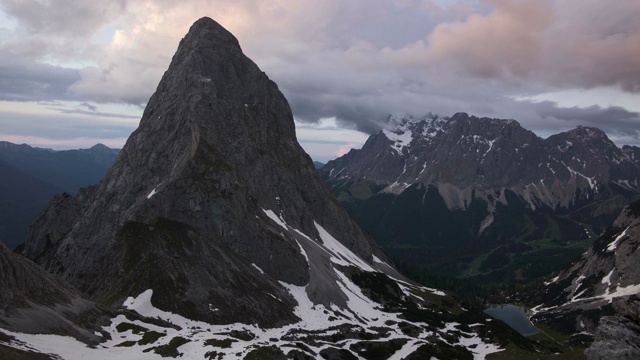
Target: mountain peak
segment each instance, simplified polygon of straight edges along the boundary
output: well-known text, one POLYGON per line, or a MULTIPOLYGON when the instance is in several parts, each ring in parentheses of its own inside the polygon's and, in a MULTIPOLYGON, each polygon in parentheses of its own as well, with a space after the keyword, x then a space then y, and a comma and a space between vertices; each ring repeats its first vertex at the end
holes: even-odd
POLYGON ((568 145, 575 143, 580 143, 591 148, 593 150, 596 148, 608 149, 615 150, 619 148, 611 141, 605 132, 597 128, 579 125, 577 127, 568 131, 553 135, 548 138, 548 142, 554 144, 557 142, 564 143, 568 145))
POLYGON ((101 143, 98 143, 96 144, 89 149, 93 150, 111 150, 110 148, 105 145, 101 143))
POLYGON ((453 120, 466 120, 470 118, 470 116, 465 112, 458 112, 451 116, 452 121, 453 120))
POLYGON ((214 20, 208 17, 202 17, 191 26, 187 34, 181 42, 179 46, 179 51, 181 47, 186 46, 193 48, 201 46, 211 45, 213 43, 219 47, 224 45, 236 48, 241 51, 239 43, 236 37, 214 20))
MULTIPOLYGON (((278 97, 277 106, 290 112, 288 104, 276 86, 257 65, 244 55, 237 39, 228 31, 212 19, 204 17, 194 23, 187 34, 181 41, 168 69, 163 76, 155 93, 150 100, 142 120, 141 127, 147 126, 146 122, 181 121, 182 125, 191 124, 195 119, 202 125, 205 120, 207 124, 220 123, 229 126, 228 119, 220 116, 211 117, 193 116, 187 119, 181 116, 187 113, 174 113, 175 109, 183 103, 200 114, 216 108, 216 104, 222 102, 232 106, 238 112, 249 112, 257 110, 254 106, 267 103, 273 97, 278 97), (159 112, 177 115, 160 119, 152 114, 159 112)), ((295 136, 294 125, 287 122, 281 122, 281 126, 285 127, 287 132, 295 136)))
MULTIPOLYGON (((312 271, 298 241, 320 242, 322 233, 343 234, 344 245, 364 260, 383 259, 384 255, 328 194, 309 157, 296 141, 293 116, 286 100, 276 85, 241 50, 234 37, 211 19, 203 18, 196 22, 182 41, 145 110, 139 126, 131 135, 116 162, 95 191, 78 206, 83 209, 62 238, 53 240, 53 246, 41 261, 48 269, 62 269, 64 278, 93 298, 112 301, 153 289, 153 303, 187 317, 216 322, 247 322, 273 326, 296 320, 291 308, 293 299, 279 281, 297 286, 308 285, 311 301, 324 304, 345 304, 346 297, 333 278, 327 279, 312 271), (211 306, 227 310, 213 313, 211 306)), ((36 248, 48 240, 36 235, 29 242, 36 248)), ((42 222, 44 229, 34 234, 46 234, 50 225, 42 222)), ((52 228, 69 226, 52 224, 52 228)))
POLYGON ((594 127, 590 127, 581 125, 578 125, 577 127, 567 132, 572 135, 580 137, 599 138, 608 138, 605 132, 600 129, 594 127))

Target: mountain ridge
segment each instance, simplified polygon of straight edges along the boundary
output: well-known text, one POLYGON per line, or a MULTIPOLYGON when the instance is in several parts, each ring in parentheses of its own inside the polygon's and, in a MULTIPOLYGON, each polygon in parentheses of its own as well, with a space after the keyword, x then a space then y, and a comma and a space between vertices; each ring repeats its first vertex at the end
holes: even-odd
POLYGON ((543 181, 550 181, 557 172, 561 172, 560 179, 564 181, 575 178, 576 188, 594 188, 604 175, 587 166, 584 159, 576 158, 573 141, 584 147, 595 146, 601 148, 604 159, 589 159, 598 161, 598 166, 604 160, 624 165, 615 175, 623 176, 618 180, 614 180, 618 186, 625 186, 636 193, 640 192, 640 186, 637 182, 638 164, 631 147, 627 146, 624 151, 611 142, 604 132, 596 128, 579 126, 571 130, 542 139, 513 120, 479 118, 463 113, 458 113, 446 119, 432 114, 420 119, 390 117, 388 121, 396 127, 392 130, 384 129, 369 138, 361 150, 352 150, 345 156, 328 162, 322 171, 328 181, 338 181, 340 176, 348 176, 353 182, 363 178, 389 187, 384 191, 393 192, 402 191, 403 187, 393 184, 431 184, 440 183, 451 184, 462 190, 471 186, 478 189, 502 187, 509 188, 524 187, 530 195, 525 197, 531 206, 567 207, 573 198, 548 199, 539 191, 527 189, 535 184, 542 164, 543 181), (442 152, 447 153, 456 166, 439 165, 443 160, 442 152), (496 162, 507 161, 521 166, 517 168, 512 166, 502 171, 496 162), (373 144, 388 144, 391 150, 383 151, 373 144), (383 176, 377 173, 378 166, 386 170, 383 176), (373 159, 372 151, 382 159, 373 159), (387 161, 390 155, 397 155, 392 161, 387 161), (554 163, 544 161, 545 157, 554 163), (572 166, 586 173, 574 170, 572 166))
POLYGON ((389 116, 389 125, 370 137, 360 150, 352 150, 342 157, 328 162, 320 171, 323 180, 355 219, 367 230, 386 251, 398 258, 450 275, 475 278, 482 282, 501 281, 545 275, 545 269, 535 264, 545 251, 545 243, 550 242, 561 250, 563 259, 548 268, 557 270, 586 248, 586 241, 594 238, 612 222, 623 207, 640 196, 640 168, 634 147, 617 148, 600 129, 581 127, 543 139, 525 129, 515 120, 479 118, 459 112, 449 118, 430 114, 422 118, 414 118, 409 115, 389 116), (508 260, 520 258, 523 253, 531 255, 531 260, 508 260))

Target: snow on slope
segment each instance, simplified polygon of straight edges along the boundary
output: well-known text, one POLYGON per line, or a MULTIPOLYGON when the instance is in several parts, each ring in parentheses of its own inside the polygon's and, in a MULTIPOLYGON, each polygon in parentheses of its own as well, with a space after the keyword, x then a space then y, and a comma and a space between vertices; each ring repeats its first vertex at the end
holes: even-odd
POLYGON ((396 152, 401 155, 405 147, 408 146, 412 139, 413 132, 407 128, 399 129, 394 131, 390 131, 385 129, 382 130, 384 134, 387 138, 393 142, 391 148, 396 152))
POLYGON ((414 137, 418 137, 428 141, 441 131, 446 119, 432 115, 428 115, 421 119, 415 119, 411 116, 407 114, 392 114, 387 121, 387 128, 382 130, 383 134, 393 143, 390 146, 395 153, 402 155, 404 150, 410 144, 414 137), (424 122, 422 128, 417 125, 424 122))
MULTIPOLYGON (((332 303, 327 306, 314 302, 310 296, 309 285, 300 286, 279 282, 294 298, 298 305, 292 310, 300 321, 282 327, 265 329, 253 324, 211 324, 194 320, 156 308, 152 303, 153 290, 149 289, 124 301, 123 307, 142 316, 138 319, 122 314, 112 318, 111 324, 100 329, 105 341, 93 348, 71 338, 54 335, 34 335, 6 332, 16 338, 8 346, 59 355, 64 359, 161 359, 160 354, 172 348, 185 359, 206 359, 210 358, 241 359, 259 348, 274 346, 290 356, 293 350, 316 359, 324 349, 339 348, 350 352, 359 359, 357 349, 360 343, 376 343, 384 347, 388 343, 400 344, 390 359, 400 359, 424 345, 436 342, 450 346, 461 346, 471 351, 475 359, 484 359, 487 354, 503 350, 484 340, 473 331, 462 331, 457 322, 447 322, 435 326, 422 322, 409 320, 400 311, 401 307, 393 310, 373 300, 350 276, 354 271, 361 274, 383 274, 343 245, 319 224, 315 223, 320 239, 314 239, 288 225, 284 219, 271 210, 262 209, 266 216, 289 234, 297 234, 297 241, 311 268, 319 268, 329 263, 335 283, 346 299, 346 307, 332 303), (320 264, 313 263, 316 259, 331 259, 320 264), (406 332, 406 327, 417 329, 415 333, 406 332), (323 257, 318 257, 318 250, 323 257)), ((419 309, 427 312, 425 296, 446 296, 442 292, 394 279, 405 301, 416 302, 419 309)), ((378 258, 373 261, 379 266, 390 266, 378 258)), ((267 275, 254 265, 263 276, 267 275)))

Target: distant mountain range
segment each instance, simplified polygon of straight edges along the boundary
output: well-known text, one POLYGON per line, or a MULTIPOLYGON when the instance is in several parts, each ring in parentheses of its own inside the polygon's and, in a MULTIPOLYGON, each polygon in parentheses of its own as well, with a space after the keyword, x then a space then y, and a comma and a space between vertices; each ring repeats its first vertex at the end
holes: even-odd
POLYGON ((364 146, 326 164, 320 171, 323 179, 356 221, 375 238, 379 245, 389 254, 430 270, 484 282, 500 282, 512 279, 522 280, 543 275, 561 267, 585 250, 592 240, 613 221, 621 209, 640 195, 640 148, 631 146, 617 147, 599 128, 581 127, 543 139, 522 127, 517 121, 474 117, 463 112, 450 117, 428 116, 416 119, 408 115, 389 116, 387 128, 369 137, 364 146))
POLYGON ((55 194, 66 192, 73 195, 82 187, 93 185, 100 181, 108 169, 114 162, 120 150, 108 148, 100 143, 88 149, 56 151, 49 149, 35 148, 25 144, 19 145, 2 141, 0 147, 0 240, 10 247, 14 247, 26 240, 28 228, 40 214, 55 194))

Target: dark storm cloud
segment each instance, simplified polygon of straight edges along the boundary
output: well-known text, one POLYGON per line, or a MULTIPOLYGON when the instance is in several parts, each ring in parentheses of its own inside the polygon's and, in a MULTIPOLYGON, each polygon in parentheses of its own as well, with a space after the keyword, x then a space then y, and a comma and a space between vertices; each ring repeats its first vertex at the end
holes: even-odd
POLYGON ((58 67, 45 64, 27 63, 25 64, 0 64, 0 100, 17 101, 29 101, 58 100, 67 99, 69 95, 67 91, 70 86, 80 80, 81 78, 78 70, 58 67))
POLYGON ((558 127, 574 127, 578 125, 596 127, 614 136, 630 137, 636 139, 640 138, 640 113, 632 112, 620 107, 609 107, 603 108, 599 106, 593 106, 585 108, 571 107, 558 107, 555 103, 548 101, 530 104, 534 111, 544 119, 551 118, 558 121, 558 127))
POLYGON ((369 134, 379 131, 384 118, 385 112, 383 110, 369 106, 363 106, 353 99, 349 97, 343 97, 339 95, 333 96, 322 96, 312 93, 291 93, 287 97, 289 101, 296 119, 303 122, 316 122, 322 118, 336 117, 339 123, 344 122, 351 124, 359 131, 369 134))

